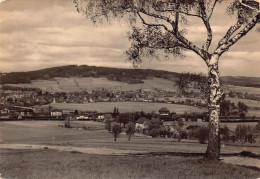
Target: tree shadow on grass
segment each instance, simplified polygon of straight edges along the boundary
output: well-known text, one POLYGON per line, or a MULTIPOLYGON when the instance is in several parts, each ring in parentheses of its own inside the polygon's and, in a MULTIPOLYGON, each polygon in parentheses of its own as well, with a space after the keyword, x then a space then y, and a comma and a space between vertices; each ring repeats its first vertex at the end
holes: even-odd
MULTIPOLYGON (((150 152, 148 153, 143 153, 131 154, 129 155, 144 156, 174 156, 191 157, 205 157, 205 153, 193 153, 177 152, 150 152)), ((221 157, 227 157, 236 156, 240 156, 252 158, 259 158, 260 160, 260 155, 255 154, 249 151, 243 151, 239 153, 229 153, 221 154, 221 157)))

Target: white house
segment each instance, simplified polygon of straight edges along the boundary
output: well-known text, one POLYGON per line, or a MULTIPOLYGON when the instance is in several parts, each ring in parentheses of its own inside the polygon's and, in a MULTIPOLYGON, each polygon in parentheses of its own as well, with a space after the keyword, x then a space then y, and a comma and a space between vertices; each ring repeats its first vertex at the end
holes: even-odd
POLYGON ((54 110, 52 111, 51 112, 51 116, 59 117, 62 116, 62 111, 58 110, 54 110))

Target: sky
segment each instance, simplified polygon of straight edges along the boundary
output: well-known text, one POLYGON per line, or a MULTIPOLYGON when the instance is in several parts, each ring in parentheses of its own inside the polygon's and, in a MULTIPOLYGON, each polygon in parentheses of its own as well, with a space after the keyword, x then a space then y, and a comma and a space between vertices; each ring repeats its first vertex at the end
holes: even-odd
MULTIPOLYGON (((0 0, 0 32, 0 72, 7 72, 28 71, 41 69, 49 67, 69 65, 87 65, 102 66, 124 68, 133 68, 132 64, 126 60, 126 56, 125 51, 130 47, 130 43, 127 38, 127 33, 131 26, 124 20, 94 25, 81 14, 77 12, 75 7, 71 0, 0 0)), ((221 57, 220 62, 220 74, 223 76, 251 76, 260 77, 260 50, 259 33, 255 28, 243 38, 221 57)), ((207 68, 204 61, 194 53, 187 51, 184 58, 171 58, 167 60, 161 57, 161 61, 145 59, 139 68, 149 69, 154 69, 178 72, 184 72, 207 73, 207 68)), ((211 20, 213 32, 213 46, 215 46, 228 29, 230 25, 234 24, 234 18, 227 16, 224 12, 224 6, 217 6, 211 20)), ((199 45, 206 40, 205 28, 202 22, 192 18, 189 20, 187 38, 199 45)))

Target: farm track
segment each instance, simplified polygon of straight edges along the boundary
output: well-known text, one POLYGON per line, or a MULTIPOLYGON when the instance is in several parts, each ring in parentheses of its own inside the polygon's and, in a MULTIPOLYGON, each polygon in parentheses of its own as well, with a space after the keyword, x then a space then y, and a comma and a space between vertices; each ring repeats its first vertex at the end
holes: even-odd
MULTIPOLYGON (((163 156, 170 156, 191 157, 195 157, 204 156, 204 153, 194 153, 172 152, 148 152, 144 151, 128 150, 111 149, 105 148, 98 148, 82 147, 66 146, 44 145, 39 145, 17 144, 0 144, 0 149, 19 150, 53 150, 61 152, 82 153, 94 155, 107 155, 111 156, 111 155, 115 156, 122 155, 146 156, 156 156, 154 157, 163 156)), ((221 159, 223 162, 241 166, 248 167, 252 168, 258 171, 260 171, 260 156, 254 157, 252 157, 255 155, 251 153, 252 156, 246 157, 247 156, 242 156, 240 155, 244 153, 232 153, 228 154, 221 154, 221 159)), ((2 152, 0 150, 0 156, 2 152)))
POLYGON ((116 149, 100 148, 81 147, 69 146, 51 145, 43 145, 25 144, 0 144, 0 149, 4 149, 21 150, 29 150, 27 149, 34 150, 44 149, 47 150, 54 150, 64 152, 76 152, 89 154, 102 155, 118 155, 137 154, 144 153, 144 151, 125 150, 116 149))

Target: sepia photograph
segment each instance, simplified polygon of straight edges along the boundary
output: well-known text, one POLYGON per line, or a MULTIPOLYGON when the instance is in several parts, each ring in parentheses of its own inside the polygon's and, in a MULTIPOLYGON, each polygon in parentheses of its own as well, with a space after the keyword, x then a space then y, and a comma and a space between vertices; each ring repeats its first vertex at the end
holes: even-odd
POLYGON ((192 179, 260 179, 260 18, 260 0, 0 0, 0 179, 192 179))

